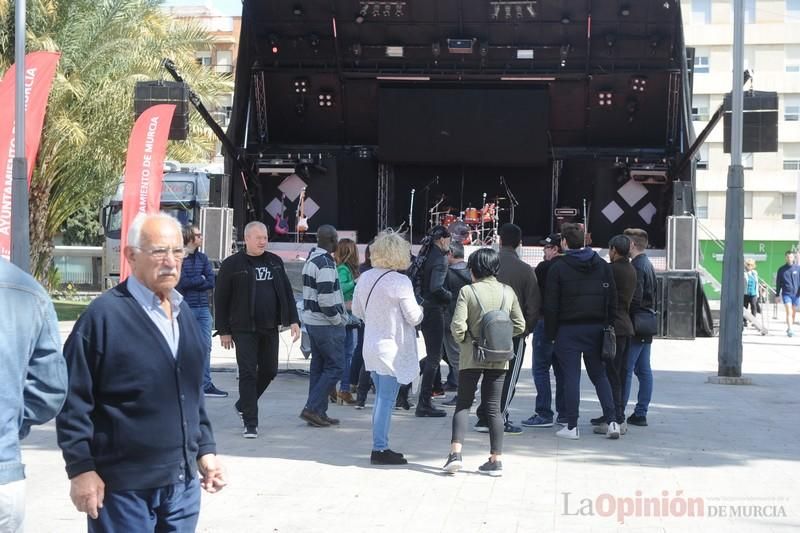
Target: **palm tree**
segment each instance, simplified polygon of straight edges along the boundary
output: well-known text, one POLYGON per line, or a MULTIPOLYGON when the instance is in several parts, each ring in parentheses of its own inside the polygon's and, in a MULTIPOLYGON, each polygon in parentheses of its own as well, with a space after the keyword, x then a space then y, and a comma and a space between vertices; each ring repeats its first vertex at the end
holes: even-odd
MULTIPOLYGON (((128 138, 133 124, 133 89, 136 81, 165 78, 166 72, 160 67, 163 57, 171 57, 194 90, 209 107, 214 106, 221 94, 231 91, 232 81, 229 75, 215 73, 197 64, 194 51, 210 46, 210 37, 199 25, 172 20, 159 9, 161 0, 28 0, 27 51, 43 50, 58 51, 62 54, 50 97, 41 143, 32 178, 30 193, 31 264, 35 275, 44 281, 52 261, 52 240, 71 216, 87 205, 96 205, 112 191, 123 171, 128 138)), ((208 159, 214 154, 215 139, 200 117, 191 114, 189 141, 170 142, 169 157, 185 161, 208 159)), ((14 2, 0 0, 0 71, 7 69, 13 61, 14 2)))

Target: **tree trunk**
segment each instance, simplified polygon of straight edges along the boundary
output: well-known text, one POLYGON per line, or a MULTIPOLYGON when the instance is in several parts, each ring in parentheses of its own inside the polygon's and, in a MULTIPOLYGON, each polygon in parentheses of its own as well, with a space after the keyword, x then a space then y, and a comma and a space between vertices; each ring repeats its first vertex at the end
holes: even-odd
POLYGON ((40 180, 34 178, 31 183, 29 199, 30 216, 29 221, 31 266, 33 275, 49 290, 56 290, 57 277, 54 270, 52 253, 53 249, 52 238, 47 229, 47 215, 49 211, 50 188, 40 180))

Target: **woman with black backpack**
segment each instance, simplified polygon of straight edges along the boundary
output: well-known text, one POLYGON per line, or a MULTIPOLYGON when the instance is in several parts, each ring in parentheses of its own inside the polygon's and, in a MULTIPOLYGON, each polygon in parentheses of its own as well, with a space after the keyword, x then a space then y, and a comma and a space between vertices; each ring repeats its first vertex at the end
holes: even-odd
POLYGON ((501 460, 504 423, 501 411, 501 399, 503 383, 509 360, 513 355, 512 338, 523 333, 525 329, 525 320, 513 289, 497 281, 496 276, 500 265, 498 252, 489 248, 482 248, 469 255, 468 265, 474 284, 462 287, 459 293, 451 325, 453 337, 460 347, 460 364, 456 410, 452 426, 451 450, 443 469, 450 474, 462 469, 462 445, 469 420, 469 410, 473 403, 478 381, 482 376, 481 393, 483 402, 486 406, 490 438, 490 459, 478 468, 480 472, 493 476, 502 476, 502 465, 501 460))

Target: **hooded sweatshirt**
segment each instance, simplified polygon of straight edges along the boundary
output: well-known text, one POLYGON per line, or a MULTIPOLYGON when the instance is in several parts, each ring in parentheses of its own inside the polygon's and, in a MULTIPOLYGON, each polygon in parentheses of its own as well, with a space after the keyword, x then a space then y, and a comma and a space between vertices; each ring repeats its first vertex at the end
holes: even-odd
POLYGON ((544 301, 545 335, 548 340, 555 340, 559 326, 565 324, 609 324, 613 322, 617 300, 616 289, 610 265, 599 257, 590 247, 577 250, 568 250, 564 256, 550 268, 547 276, 544 301))

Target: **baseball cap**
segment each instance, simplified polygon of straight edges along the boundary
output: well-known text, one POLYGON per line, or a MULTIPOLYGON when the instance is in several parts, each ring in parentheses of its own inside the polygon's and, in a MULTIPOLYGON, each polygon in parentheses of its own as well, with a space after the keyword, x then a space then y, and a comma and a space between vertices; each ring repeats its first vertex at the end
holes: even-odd
POLYGON ((539 245, 552 246, 560 246, 562 238, 560 233, 551 233, 544 239, 539 241, 539 245))

